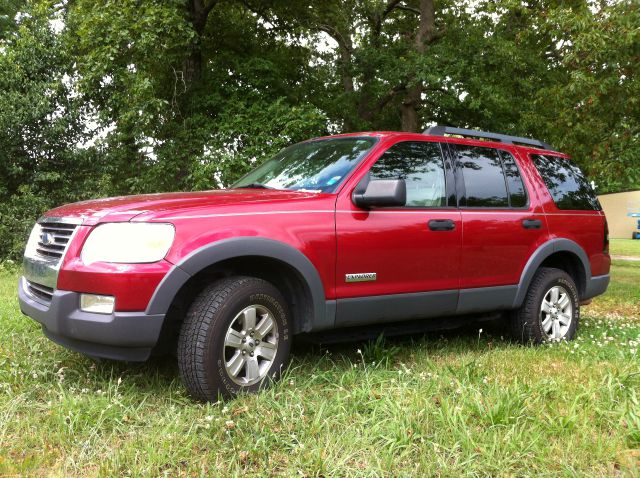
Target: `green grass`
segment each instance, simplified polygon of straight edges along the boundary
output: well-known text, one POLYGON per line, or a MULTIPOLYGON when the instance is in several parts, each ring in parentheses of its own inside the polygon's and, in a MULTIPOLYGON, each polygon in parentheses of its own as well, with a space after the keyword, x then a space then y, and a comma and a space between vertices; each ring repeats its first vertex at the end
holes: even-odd
POLYGON ((640 257, 640 240, 626 239, 610 239, 610 252, 612 255, 631 256, 640 257))
POLYGON ((290 370, 279 384, 260 394, 218 404, 196 404, 186 396, 179 381, 175 361, 169 358, 136 365, 93 361, 59 347, 45 339, 36 324, 19 314, 15 292, 17 273, 0 272, 0 475, 75 476, 355 476, 514 476, 602 476, 640 476, 640 369, 638 351, 640 344, 640 263, 614 262, 611 290, 584 310, 578 340, 539 347, 518 346, 502 338, 500 328, 483 325, 460 331, 320 349, 297 347, 290 370))

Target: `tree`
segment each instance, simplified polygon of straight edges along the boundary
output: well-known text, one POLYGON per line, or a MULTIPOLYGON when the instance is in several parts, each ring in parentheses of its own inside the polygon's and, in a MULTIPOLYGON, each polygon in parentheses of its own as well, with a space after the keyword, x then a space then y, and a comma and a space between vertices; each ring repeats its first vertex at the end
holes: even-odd
POLYGON ((96 191, 100 178, 100 164, 90 150, 81 146, 87 139, 84 129, 85 108, 74 96, 72 79, 66 76, 71 60, 49 22, 55 12, 45 4, 25 11, 15 25, 16 31, 3 40, 0 56, 0 235, 4 238, 0 245, 0 257, 15 256, 22 252, 26 238, 35 219, 45 210, 57 204, 91 196, 96 191))
POLYGON ((398 124, 393 128, 408 131, 419 131, 424 123, 421 112, 425 102, 423 95, 428 94, 429 88, 418 71, 418 66, 431 46, 445 34, 443 8, 437 19, 434 0, 423 0, 408 2, 389 0, 385 2, 378 1, 360 2, 334 2, 328 8, 326 4, 314 4, 306 23, 311 31, 318 30, 328 35, 337 43, 337 71, 343 90, 337 97, 338 102, 346 101, 355 106, 351 110, 337 106, 333 109, 343 114, 341 120, 346 128, 376 129, 377 125, 398 124))
POLYGON ((567 82, 552 84, 540 91, 536 103, 537 109, 547 114, 547 136, 552 138, 556 145, 572 154, 598 186, 600 192, 612 192, 640 187, 640 47, 640 5, 632 0, 614 3, 602 2, 595 8, 584 8, 579 11, 558 10, 549 18, 560 45, 560 68, 566 72, 567 82))
POLYGON ((16 20, 16 16, 26 2, 23 0, 0 0, 0 42, 7 39, 10 34, 14 33, 17 29, 18 25, 16 20))
POLYGON ((0 249, 0 256, 18 255, 31 222, 50 205, 87 197, 226 186, 285 145, 330 132, 384 130, 419 131, 433 123, 484 129, 540 138, 571 154, 605 192, 639 186, 639 113, 640 8, 635 0, 327 0, 322 2, 281 0, 73 0, 0 0, 0 232, 10 238, 0 249))
MULTIPOLYGON (((262 126, 264 134, 277 135, 268 119, 259 123, 256 116, 241 126, 233 118, 258 110, 272 114, 279 109, 297 108, 303 118, 317 116, 317 109, 303 101, 306 95, 303 80, 308 70, 306 49, 287 44, 254 16, 239 2, 226 3, 223 9, 217 2, 150 1, 140 5, 138 1, 102 2, 101 8, 96 8, 94 1, 79 0, 69 10, 70 31, 76 32, 71 44, 78 62, 81 92, 85 101, 98 112, 100 125, 109 131, 104 141, 104 153, 115 168, 114 175, 124 178, 113 192, 186 189, 195 187, 191 180, 195 173, 202 180, 198 171, 204 163, 216 162, 218 183, 212 175, 208 187, 227 184, 245 170, 254 153, 245 154, 244 141, 238 140, 252 130, 255 138, 264 137, 255 127, 262 126), (239 157, 238 161, 227 162, 230 151, 239 157), (223 138, 222 131, 230 135, 223 138)), ((301 140, 306 135, 323 133, 327 128, 314 122, 288 137, 287 141, 301 140)), ((265 147, 260 158, 274 152, 272 147, 265 147)), ((292 132, 291 125, 282 125, 288 132, 292 132)))

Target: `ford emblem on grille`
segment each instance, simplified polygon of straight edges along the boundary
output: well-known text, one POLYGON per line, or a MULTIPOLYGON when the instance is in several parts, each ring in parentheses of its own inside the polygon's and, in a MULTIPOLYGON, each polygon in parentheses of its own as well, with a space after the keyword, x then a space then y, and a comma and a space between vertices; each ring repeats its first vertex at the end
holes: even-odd
POLYGON ((46 232, 41 234, 41 241, 43 245, 50 245, 54 243, 55 239, 53 235, 53 234, 46 232))

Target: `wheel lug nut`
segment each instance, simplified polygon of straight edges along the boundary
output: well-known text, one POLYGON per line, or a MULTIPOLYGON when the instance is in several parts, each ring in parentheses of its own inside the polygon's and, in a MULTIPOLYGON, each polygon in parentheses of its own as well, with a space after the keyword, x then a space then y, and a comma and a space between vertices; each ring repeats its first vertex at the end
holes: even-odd
POLYGON ((246 338, 243 338, 242 341, 242 343, 246 343, 246 338))
POLYGON ((246 351, 243 350, 242 353, 242 355, 246 355, 246 351))
POLYGON ((253 351, 252 353, 251 351, 250 356, 253 357, 254 355, 253 351))

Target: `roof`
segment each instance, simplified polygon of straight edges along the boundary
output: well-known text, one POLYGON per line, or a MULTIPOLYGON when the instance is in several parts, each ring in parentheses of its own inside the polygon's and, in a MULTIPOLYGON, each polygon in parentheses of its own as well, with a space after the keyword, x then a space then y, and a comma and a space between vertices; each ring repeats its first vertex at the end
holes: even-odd
POLYGON ((527 150, 527 152, 537 152, 542 154, 552 152, 563 157, 568 157, 568 155, 559 152, 550 145, 541 141, 527 138, 474 130, 438 126, 426 129, 423 133, 419 133, 392 131, 370 131, 347 133, 328 136, 323 138, 351 137, 364 136, 383 138, 389 138, 401 136, 406 140, 416 139, 422 139, 426 136, 435 140, 447 142, 453 142, 478 146, 489 146, 498 148, 507 146, 527 150))

